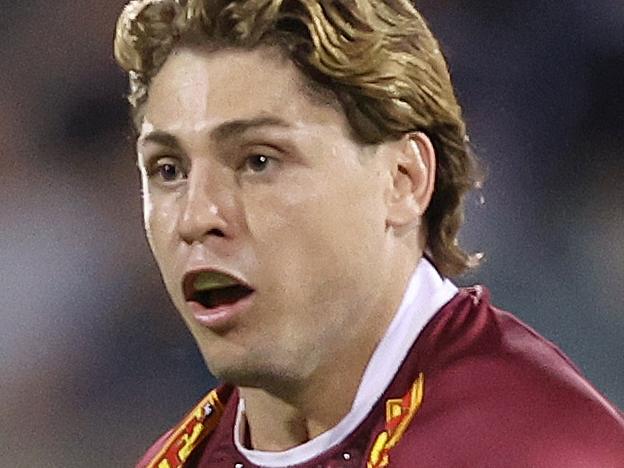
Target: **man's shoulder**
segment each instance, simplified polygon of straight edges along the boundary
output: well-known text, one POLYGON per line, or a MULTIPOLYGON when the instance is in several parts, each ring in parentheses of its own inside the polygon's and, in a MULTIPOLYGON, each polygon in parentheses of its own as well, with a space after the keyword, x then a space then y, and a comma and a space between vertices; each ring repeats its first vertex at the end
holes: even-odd
POLYGON ((477 360, 481 359, 488 361, 496 357, 496 362, 507 367, 518 365, 525 371, 530 368, 542 371, 562 372, 568 374, 580 375, 578 368, 556 345, 542 336, 511 313, 494 306, 491 302, 489 290, 483 286, 479 285, 460 289, 457 295, 438 312, 423 331, 418 340, 417 347, 424 348, 429 356, 436 356, 432 362, 439 368, 446 368, 469 357, 477 360))
POLYGON ((582 375, 576 366, 554 345, 511 314, 491 305, 488 290, 482 286, 462 289, 431 321, 418 339, 414 349, 417 364, 425 374, 427 381, 420 419, 432 434, 441 431, 449 442, 456 441, 447 451, 457 450, 457 456, 463 459, 471 453, 479 456, 508 454, 509 460, 523 459, 535 466, 582 466, 574 463, 591 458, 604 461, 604 466, 615 466, 608 461, 624 460, 624 417, 582 375), (545 462, 550 456, 551 464, 545 462))
POLYGON ((135 467, 140 468, 165 466, 169 468, 181 467, 186 462, 190 461, 190 457, 195 454, 194 449, 200 445, 204 444, 217 429, 222 419, 226 407, 234 397, 235 389, 228 385, 222 385, 212 390, 189 411, 182 420, 171 429, 162 435, 148 450, 139 461, 135 467))

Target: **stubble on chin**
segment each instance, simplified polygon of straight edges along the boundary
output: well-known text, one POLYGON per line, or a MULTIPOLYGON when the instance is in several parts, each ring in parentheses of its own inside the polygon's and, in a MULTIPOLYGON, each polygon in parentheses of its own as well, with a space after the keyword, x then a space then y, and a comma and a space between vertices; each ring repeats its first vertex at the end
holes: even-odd
POLYGON ((260 362, 221 362, 213 363, 207 362, 208 368, 212 374, 221 382, 240 387, 262 389, 275 395, 279 395, 288 390, 289 393, 300 385, 302 378, 296 370, 292 371, 279 367, 266 359, 260 362))

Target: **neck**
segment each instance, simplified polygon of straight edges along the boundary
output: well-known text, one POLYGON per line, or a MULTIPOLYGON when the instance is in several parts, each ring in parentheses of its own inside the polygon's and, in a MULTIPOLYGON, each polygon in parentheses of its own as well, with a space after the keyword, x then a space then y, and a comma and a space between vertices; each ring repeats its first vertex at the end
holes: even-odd
POLYGON ((314 438, 335 426, 350 411, 366 367, 376 347, 383 336, 400 304, 406 286, 413 269, 413 265, 407 266, 402 270, 393 269, 391 290, 386 289, 385 302, 373 307, 369 313, 368 326, 359 331, 356 339, 348 340, 338 352, 333 354, 303 381, 289 386, 282 386, 278 389, 240 387, 240 395, 245 401, 245 417, 250 434, 251 448, 264 451, 280 452, 300 445, 314 438))
POLYGON ((377 342, 360 346, 357 356, 341 353, 341 357, 323 368, 318 368, 314 376, 309 377, 304 384, 289 389, 285 388, 277 392, 256 388, 240 387, 240 395, 245 401, 245 414, 250 432, 252 448, 265 451, 283 451, 306 442, 325 432, 336 425, 350 410, 367 363, 377 342))

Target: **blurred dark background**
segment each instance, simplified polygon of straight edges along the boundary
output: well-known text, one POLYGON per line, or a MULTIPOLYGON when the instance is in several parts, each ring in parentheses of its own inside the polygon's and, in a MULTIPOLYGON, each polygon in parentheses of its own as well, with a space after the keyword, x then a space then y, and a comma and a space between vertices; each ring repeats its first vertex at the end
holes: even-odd
MULTIPOLYGON (((27 2, 0 2, 0 86, 0 366, 0 465, 22 467, 119 467, 132 465, 149 443, 176 420, 214 384, 182 323, 168 300, 143 235, 139 185, 125 103, 126 79, 113 63, 111 42, 116 19, 124 1, 99 2, 31 0, 27 2)), ((559 345, 580 367, 598 389, 621 408, 624 404, 624 129, 624 2, 613 0, 472 1, 428 0, 417 2, 439 37, 449 61, 474 145, 489 172, 482 205, 478 193, 468 200, 468 217, 462 240, 472 251, 485 251, 487 260, 479 271, 455 281, 460 284, 483 283, 491 289, 495 304, 513 312, 559 345)))

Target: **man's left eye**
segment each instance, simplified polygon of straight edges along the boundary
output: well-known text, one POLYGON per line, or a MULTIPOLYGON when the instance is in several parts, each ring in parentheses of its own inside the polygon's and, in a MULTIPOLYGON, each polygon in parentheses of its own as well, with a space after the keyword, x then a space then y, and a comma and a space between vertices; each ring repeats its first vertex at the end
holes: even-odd
POLYGON ((261 172, 265 171, 273 159, 267 155, 258 154, 247 157, 245 161, 245 168, 253 172, 261 172))

